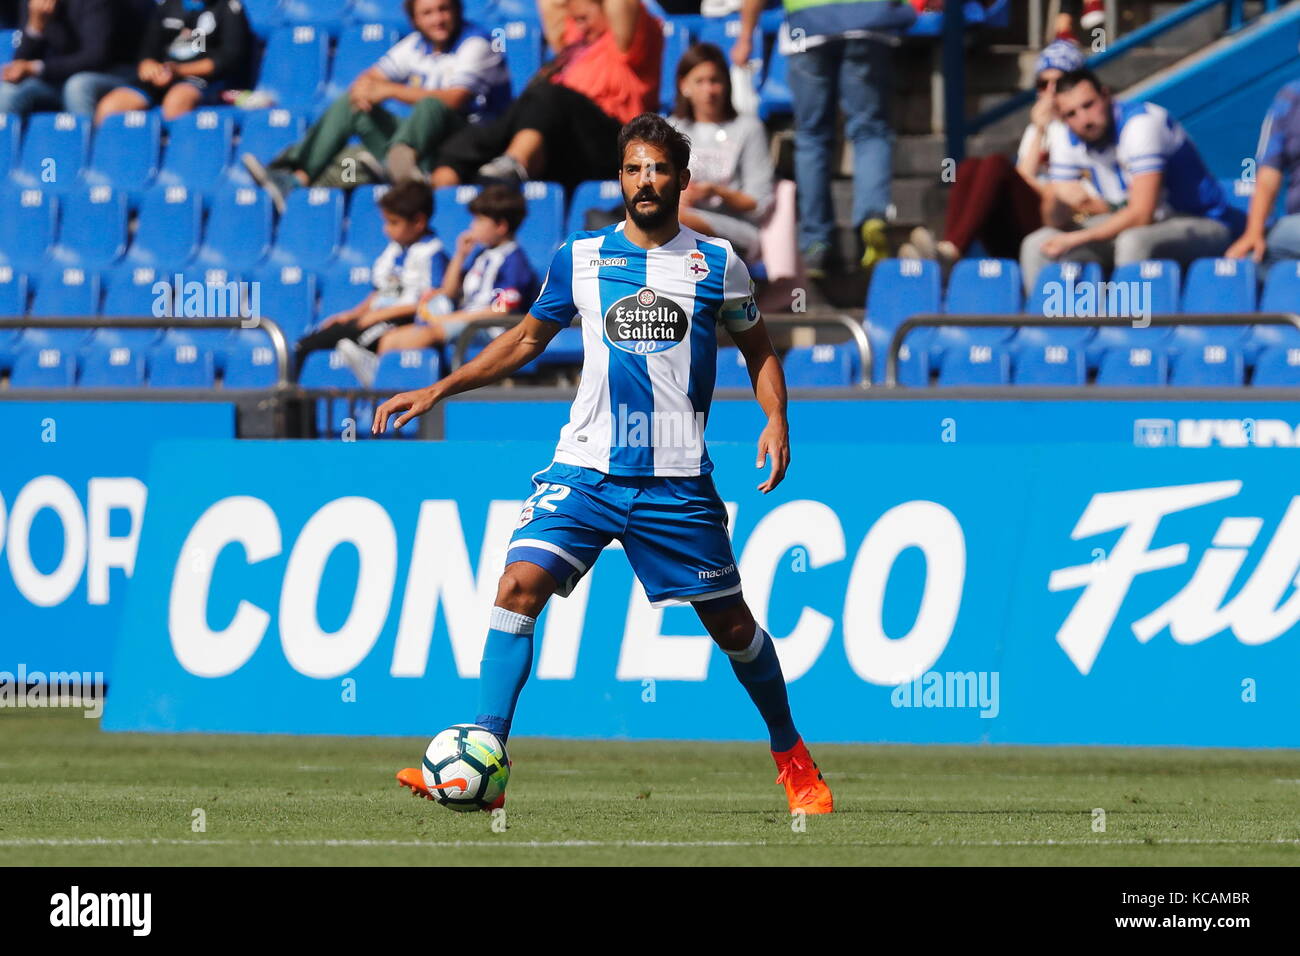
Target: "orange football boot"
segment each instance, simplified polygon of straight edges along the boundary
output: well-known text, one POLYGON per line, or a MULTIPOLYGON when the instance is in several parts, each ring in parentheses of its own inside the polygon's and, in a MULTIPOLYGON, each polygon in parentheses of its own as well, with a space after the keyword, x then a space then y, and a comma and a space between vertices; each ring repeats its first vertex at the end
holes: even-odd
MULTIPOLYGON (((396 773, 396 778, 399 784, 410 789, 415 797, 423 797, 429 800, 435 800, 434 796, 424 782, 422 769, 417 768, 406 768, 396 773)), ((503 792, 493 803, 482 809, 487 813, 503 807, 505 802, 505 796, 503 792)))
POLYGON ((776 782, 784 785, 791 813, 799 811, 809 814, 822 814, 833 812, 832 794, 801 737, 794 747, 784 752, 771 752, 779 770, 776 782))

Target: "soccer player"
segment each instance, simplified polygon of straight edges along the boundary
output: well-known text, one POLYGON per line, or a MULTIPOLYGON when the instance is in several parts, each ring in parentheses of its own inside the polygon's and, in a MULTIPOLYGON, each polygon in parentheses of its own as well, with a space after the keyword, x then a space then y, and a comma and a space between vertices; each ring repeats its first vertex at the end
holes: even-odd
MULTIPOLYGON (((627 215, 625 221, 601 230, 575 233, 556 252, 538 299, 521 323, 493 340, 477 357, 429 388, 398 394, 377 408, 372 431, 382 435, 394 414, 399 427, 450 396, 496 382, 540 355, 552 337, 580 315, 585 353, 581 384, 551 465, 536 475, 508 549, 481 663, 479 712, 475 721, 506 742, 520 692, 532 668, 534 623, 552 594, 568 595, 611 540, 618 537, 652 605, 691 603, 767 724, 773 756, 792 812, 831 813, 833 796, 794 726, 775 644, 747 607, 727 530, 727 514, 714 486, 702 436, 715 381, 717 324, 724 325, 744 356, 767 424, 759 436, 757 468, 771 460, 770 474, 757 488, 767 494, 781 482, 790 461, 784 375, 754 301, 748 271, 729 243, 679 225, 679 198, 689 181, 690 142, 662 118, 646 112, 623 126, 619 138, 619 174, 627 215)), ((431 797, 418 767, 399 771, 397 780, 420 795, 431 797)))

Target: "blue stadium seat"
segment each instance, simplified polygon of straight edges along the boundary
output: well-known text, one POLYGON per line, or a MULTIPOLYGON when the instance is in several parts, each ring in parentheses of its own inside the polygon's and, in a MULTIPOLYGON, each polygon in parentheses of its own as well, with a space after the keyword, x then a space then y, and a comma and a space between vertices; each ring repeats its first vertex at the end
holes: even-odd
MULTIPOLYGON (((1256 264, 1250 260, 1218 258, 1196 260, 1188 269, 1182 301, 1182 311, 1187 314, 1243 313, 1256 311, 1256 264)), ((1189 326, 1177 326, 1170 343, 1172 348, 1194 350, 1207 345, 1240 346, 1249 333, 1248 326, 1189 326)))
POLYGON ((350 197, 344 247, 339 253, 339 259, 353 265, 370 266, 389 242, 383 231, 383 218, 376 201, 390 188, 383 185, 365 185, 353 190, 350 197))
MULTIPOLYGON (((1259 312, 1300 312, 1300 261, 1288 260, 1275 263, 1268 272, 1259 305, 1259 312)), ((1300 348, 1300 331, 1291 326, 1261 324, 1253 327, 1250 338, 1251 347, 1257 350, 1261 348, 1300 348)))
POLYGON ((95 132, 89 166, 83 173, 85 184, 92 186, 107 185, 125 193, 134 207, 159 173, 162 123, 159 112, 151 110, 122 113, 107 117, 95 132))
POLYGON ((280 326, 290 346, 316 323, 315 301, 316 295, 316 281, 314 275, 295 265, 265 267, 252 273, 249 277, 258 293, 257 312, 280 326))
POLYGON ((782 360, 787 384, 791 387, 847 387, 855 381, 855 357, 852 345, 823 344, 804 347, 794 347, 788 350, 782 360))
MULTIPOLYGON (((286 147, 302 138, 306 128, 306 121, 304 116, 288 108, 261 109, 244 112, 240 129, 239 154, 250 153, 266 165, 286 147)), ((254 182, 241 161, 236 160, 231 165, 227 174, 228 181, 238 185, 253 186, 254 182)))
POLYGON ((253 31, 258 38, 265 39, 270 33, 274 29, 284 22, 280 0, 241 0, 253 31))
POLYGON ((274 386, 277 379, 277 369, 274 350, 262 334, 254 332, 241 332, 228 350, 225 361, 223 387, 230 389, 260 389, 274 386))
POLYGON ((235 126, 231 110, 199 109, 167 122, 168 139, 158 180, 161 185, 184 185, 191 191, 205 197, 218 188, 231 161, 235 126))
POLYGON ((730 388, 752 390, 752 385, 743 355, 737 347, 724 346, 717 349, 717 370, 715 382, 715 388, 722 389, 730 388))
POLYGON ((540 366, 579 365, 583 362, 584 352, 581 328, 570 326, 560 330, 548 344, 545 351, 536 360, 540 366))
MULTIPOLYGON (((442 359, 439 351, 435 349, 412 349, 385 353, 380 358, 373 387, 378 390, 390 390, 394 392, 424 388, 436 382, 442 375, 442 359)), ((418 434, 419 422, 414 420, 393 432, 402 437, 413 437, 418 434)))
POLYGON ((1175 386, 1215 386, 1230 387, 1243 385, 1245 364, 1243 353, 1240 349, 1219 344, 1208 344, 1197 347, 1185 347, 1172 357, 1169 384, 1175 386))
MULTIPOLYGON (((885 360, 893 333, 904 320, 912 315, 941 312, 941 279, 939 265, 932 260, 912 259, 887 259, 878 263, 873 270, 867 296, 865 320, 874 355, 873 382, 884 382, 885 360)), ((932 333, 926 328, 909 334, 907 342, 924 351, 932 333)))
POLYGON ((132 266, 147 266, 156 267, 165 272, 181 268, 192 260, 197 251, 201 230, 201 204, 197 193, 181 185, 158 184, 142 197, 138 214, 137 227, 126 256, 126 262, 132 266))
POLYGON ((1073 386, 1085 384, 1087 372, 1082 347, 1063 344, 1047 344, 1017 348, 1013 379, 1013 384, 1028 386, 1073 386))
MULTIPOLYGON (((276 27, 268 39, 257 89, 273 97, 276 105, 284 107, 308 107, 322 95, 327 72, 328 56, 328 34, 318 26, 299 24, 276 27)), ((311 0, 314 7, 319 0, 311 0)))
POLYGON ((579 184, 574 190, 570 200, 566 224, 566 234, 586 230, 585 215, 591 209, 623 208, 623 199, 620 185, 615 179, 606 181, 589 181, 579 184))
POLYGON ((1168 377, 1168 367, 1166 355, 1161 349, 1142 346, 1108 348, 1100 357, 1095 384, 1101 386, 1132 387, 1152 387, 1165 385, 1168 377))
POLYGON ((76 378, 76 357, 73 351, 56 347, 23 348, 15 357, 10 379, 10 387, 14 389, 25 388, 68 388, 74 385, 76 378))
POLYGON ((275 244, 271 251, 271 262, 282 265, 295 265, 323 269, 338 251, 342 240, 344 216, 344 200, 342 191, 326 188, 296 189, 288 196, 284 213, 279 220, 275 244))
POLYGON ((128 237, 128 212, 126 195, 105 184, 73 192, 63 198, 59 242, 51 251, 51 258, 62 265, 94 269, 102 269, 117 261, 125 253, 128 237))
MULTIPOLYGON (((1256 180, 1247 181, 1237 177, 1229 179, 1219 179, 1219 183, 1227 195, 1229 204, 1247 213, 1254 196, 1256 185, 1256 180)), ((1281 189, 1278 193, 1274 209, 1270 213, 1269 218, 1270 222, 1285 213, 1286 189, 1281 189)))
POLYGON ((943 354, 939 371, 938 382, 939 386, 994 386, 1011 384, 1011 357, 1009 351, 1000 345, 970 344, 963 347, 950 347, 943 354))
MULTIPOLYGON (((1145 311, 1151 314, 1172 314, 1180 311, 1181 266, 1174 260, 1148 260, 1116 267, 1110 281, 1114 288, 1130 290, 1130 311, 1134 311, 1131 292, 1136 289, 1144 298, 1145 311)), ((1095 367, 1103 352, 1111 349, 1134 348, 1162 350, 1172 334, 1172 327, 1152 325, 1143 328, 1127 327, 1102 327, 1088 344, 1089 362, 1095 367)))
POLYGON ((195 345, 183 344, 157 347, 149 352, 148 385, 155 388, 211 388, 215 381, 215 365, 212 353, 195 345))
MULTIPOLYGON (((533 0, 467 0, 465 7, 465 17, 487 27, 500 25, 512 21, 524 20, 533 23, 540 23, 537 7, 533 0)), ((368 0, 356 0, 360 4, 368 0)))
MULTIPOLYGON (((304 389, 358 389, 362 387, 351 370, 336 351, 331 350, 326 352, 315 352, 308 355, 300 372, 299 383, 304 389)), ((317 401, 317 431, 320 436, 341 434, 345 428, 349 417, 354 417, 357 436, 369 435, 368 420, 365 413, 368 408, 373 409, 373 404, 367 401, 358 401, 351 408, 346 398, 323 398, 317 401)))
POLYGON ((338 34, 350 10, 352 0, 281 0, 281 17, 286 24, 309 24, 316 25, 333 34, 338 34))
POLYGON ((19 270, 29 272, 39 268, 45 260, 48 248, 53 245, 56 232, 58 199, 40 189, 28 189, 6 186, 0 188, 0 265, 7 265, 19 270))
POLYGON ((452 249, 457 238, 469 225, 472 218, 467 206, 480 191, 480 186, 470 185, 439 187, 435 192, 434 229, 448 247, 452 249))
MULTIPOLYGON (((900 346, 897 379, 899 384, 912 388, 927 387, 930 383, 929 350, 920 346, 914 347, 906 342, 900 346)), ((880 382, 884 382, 887 357, 881 355, 875 363, 880 375, 880 382)))
POLYGON ((0 180, 7 178, 8 174, 20 152, 22 128, 22 117, 16 114, 0 113, 0 180))
POLYGON ((97 274, 78 267, 63 267, 52 265, 42 271, 36 279, 36 287, 29 314, 38 317, 71 317, 94 316, 99 315, 100 282, 97 274))
POLYGON ((163 277, 170 285, 169 293, 174 297, 170 306, 159 306, 165 313, 179 320, 180 324, 166 331, 160 345, 192 345, 212 350, 218 369, 222 368, 227 350, 231 347, 234 333, 231 328, 199 326, 200 321, 212 319, 239 319, 248 314, 250 306, 242 275, 220 267, 202 268, 197 262, 181 274, 163 277), (178 282, 182 285, 177 296, 176 287, 178 282), (185 319, 194 319, 194 323, 186 323, 185 319))
MULTIPOLYGON (((1022 283, 1018 264, 1012 260, 990 259, 963 259, 956 263, 949 277, 945 309, 948 314, 982 314, 1012 315, 1020 312, 1022 283)), ((943 327, 936 330, 929 342, 931 358, 936 359, 949 347, 955 346, 964 352, 968 346, 979 345, 991 346, 1007 340, 1013 332, 1010 327, 967 328, 943 327)))
POLYGON ((517 98, 543 64, 543 51, 544 41, 541 28, 534 22, 515 20, 500 25, 506 61, 510 77, 512 95, 517 98))
MULTIPOLYGON (((155 315, 155 305, 165 303, 169 308, 172 296, 155 288, 159 281, 167 283, 169 288, 174 278, 148 266, 137 266, 133 268, 120 268, 102 274, 103 298, 102 315, 106 317, 142 317, 155 315)), ((110 345, 124 345, 144 352, 162 336, 162 329, 124 329, 100 328, 95 331, 92 339, 95 344, 110 345)))
POLYGON ((378 61, 400 38, 400 31, 390 22, 349 23, 343 27, 333 58, 329 82, 325 90, 324 99, 331 101, 344 94, 354 80, 378 61))
POLYGON ((6 29, 0 32, 0 64, 11 62, 15 51, 21 42, 22 31, 18 29, 6 29))
POLYGON ((268 252, 272 234, 272 209, 270 199, 264 191, 253 187, 228 187, 214 196, 205 231, 205 237, 195 262, 205 268, 215 268, 233 271, 243 271, 261 262, 268 252))
POLYGON ((1049 320, 1045 326, 1026 327, 1017 331, 1014 344, 1017 350, 1027 347, 1039 348, 1051 345, 1080 346, 1094 335, 1093 328, 1085 326, 1053 326, 1050 320, 1085 313, 1094 315, 1105 309, 1099 300, 1102 272, 1098 263, 1065 261, 1046 263, 1036 278, 1034 290, 1025 306, 1025 314, 1033 316, 1041 315, 1049 320))
POLYGON ((318 314, 322 321, 335 314, 356 307, 373 289, 369 264, 335 268, 329 272, 320 274, 318 283, 319 293, 319 307, 318 314))
POLYGON ((661 62, 660 108, 662 112, 671 112, 676 100, 677 94, 675 77, 677 66, 682 56, 691 45, 691 37, 689 31, 671 19, 663 21, 663 48, 661 62))
MULTIPOLYGON (((531 181, 524 184, 524 194, 526 202, 526 215, 516 236, 518 242, 539 276, 544 275, 556 250, 566 237, 561 231, 564 218, 565 189, 557 183, 531 181)), ((454 244, 457 234, 441 233, 444 242, 450 246, 454 244)))
POLYGON ((80 359, 80 372, 78 383, 82 388, 142 387, 145 380, 145 359, 142 354, 126 346, 90 347, 83 350, 80 359))
POLYGON ((37 188, 58 194, 66 193, 77 187, 88 156, 92 124, 89 118, 67 113, 34 113, 28 119, 19 157, 10 174, 15 184, 28 188, 37 188))
MULTIPOLYGON (((354 0, 350 15, 351 20, 356 23, 377 22, 384 22, 396 25, 401 24, 408 33, 411 29, 404 12, 402 0, 354 0)), ((467 3, 465 9, 465 16, 472 19, 470 7, 467 3)))
POLYGON ((789 85, 787 57, 774 50, 773 56, 768 60, 766 72, 760 90, 758 114, 765 122, 773 119, 793 115, 793 95, 789 85))
MULTIPOLYGON (((0 266, 0 317, 19 317, 26 314, 28 295, 28 285, 27 276, 9 266, 0 266)), ((0 337, 4 336, 5 332, 0 332, 0 337)))
POLYGON ((1300 347, 1266 347, 1261 350, 1255 360, 1252 385, 1262 387, 1270 386, 1293 387, 1300 385, 1300 347))

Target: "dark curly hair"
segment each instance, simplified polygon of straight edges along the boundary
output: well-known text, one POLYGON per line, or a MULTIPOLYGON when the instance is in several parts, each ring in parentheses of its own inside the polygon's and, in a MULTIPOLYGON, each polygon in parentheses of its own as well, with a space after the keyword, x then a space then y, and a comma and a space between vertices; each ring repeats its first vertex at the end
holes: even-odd
POLYGON ((638 141, 661 148, 667 153, 677 172, 688 169, 690 160, 691 148, 689 139, 658 114, 647 112, 636 117, 623 126, 618 141, 620 168, 629 142, 638 141))

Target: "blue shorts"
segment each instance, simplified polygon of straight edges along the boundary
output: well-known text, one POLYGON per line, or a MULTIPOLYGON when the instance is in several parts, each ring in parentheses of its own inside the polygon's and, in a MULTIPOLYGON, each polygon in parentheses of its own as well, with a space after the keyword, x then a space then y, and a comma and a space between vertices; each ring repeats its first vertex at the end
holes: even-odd
POLYGON ((585 467, 556 463, 533 477, 535 491, 525 502, 507 551, 506 562, 526 561, 544 568, 558 583, 556 593, 567 597, 611 540, 618 539, 652 606, 701 601, 718 602, 717 607, 740 600, 741 582, 727 529, 728 515, 709 475, 677 478, 613 476, 585 467))

